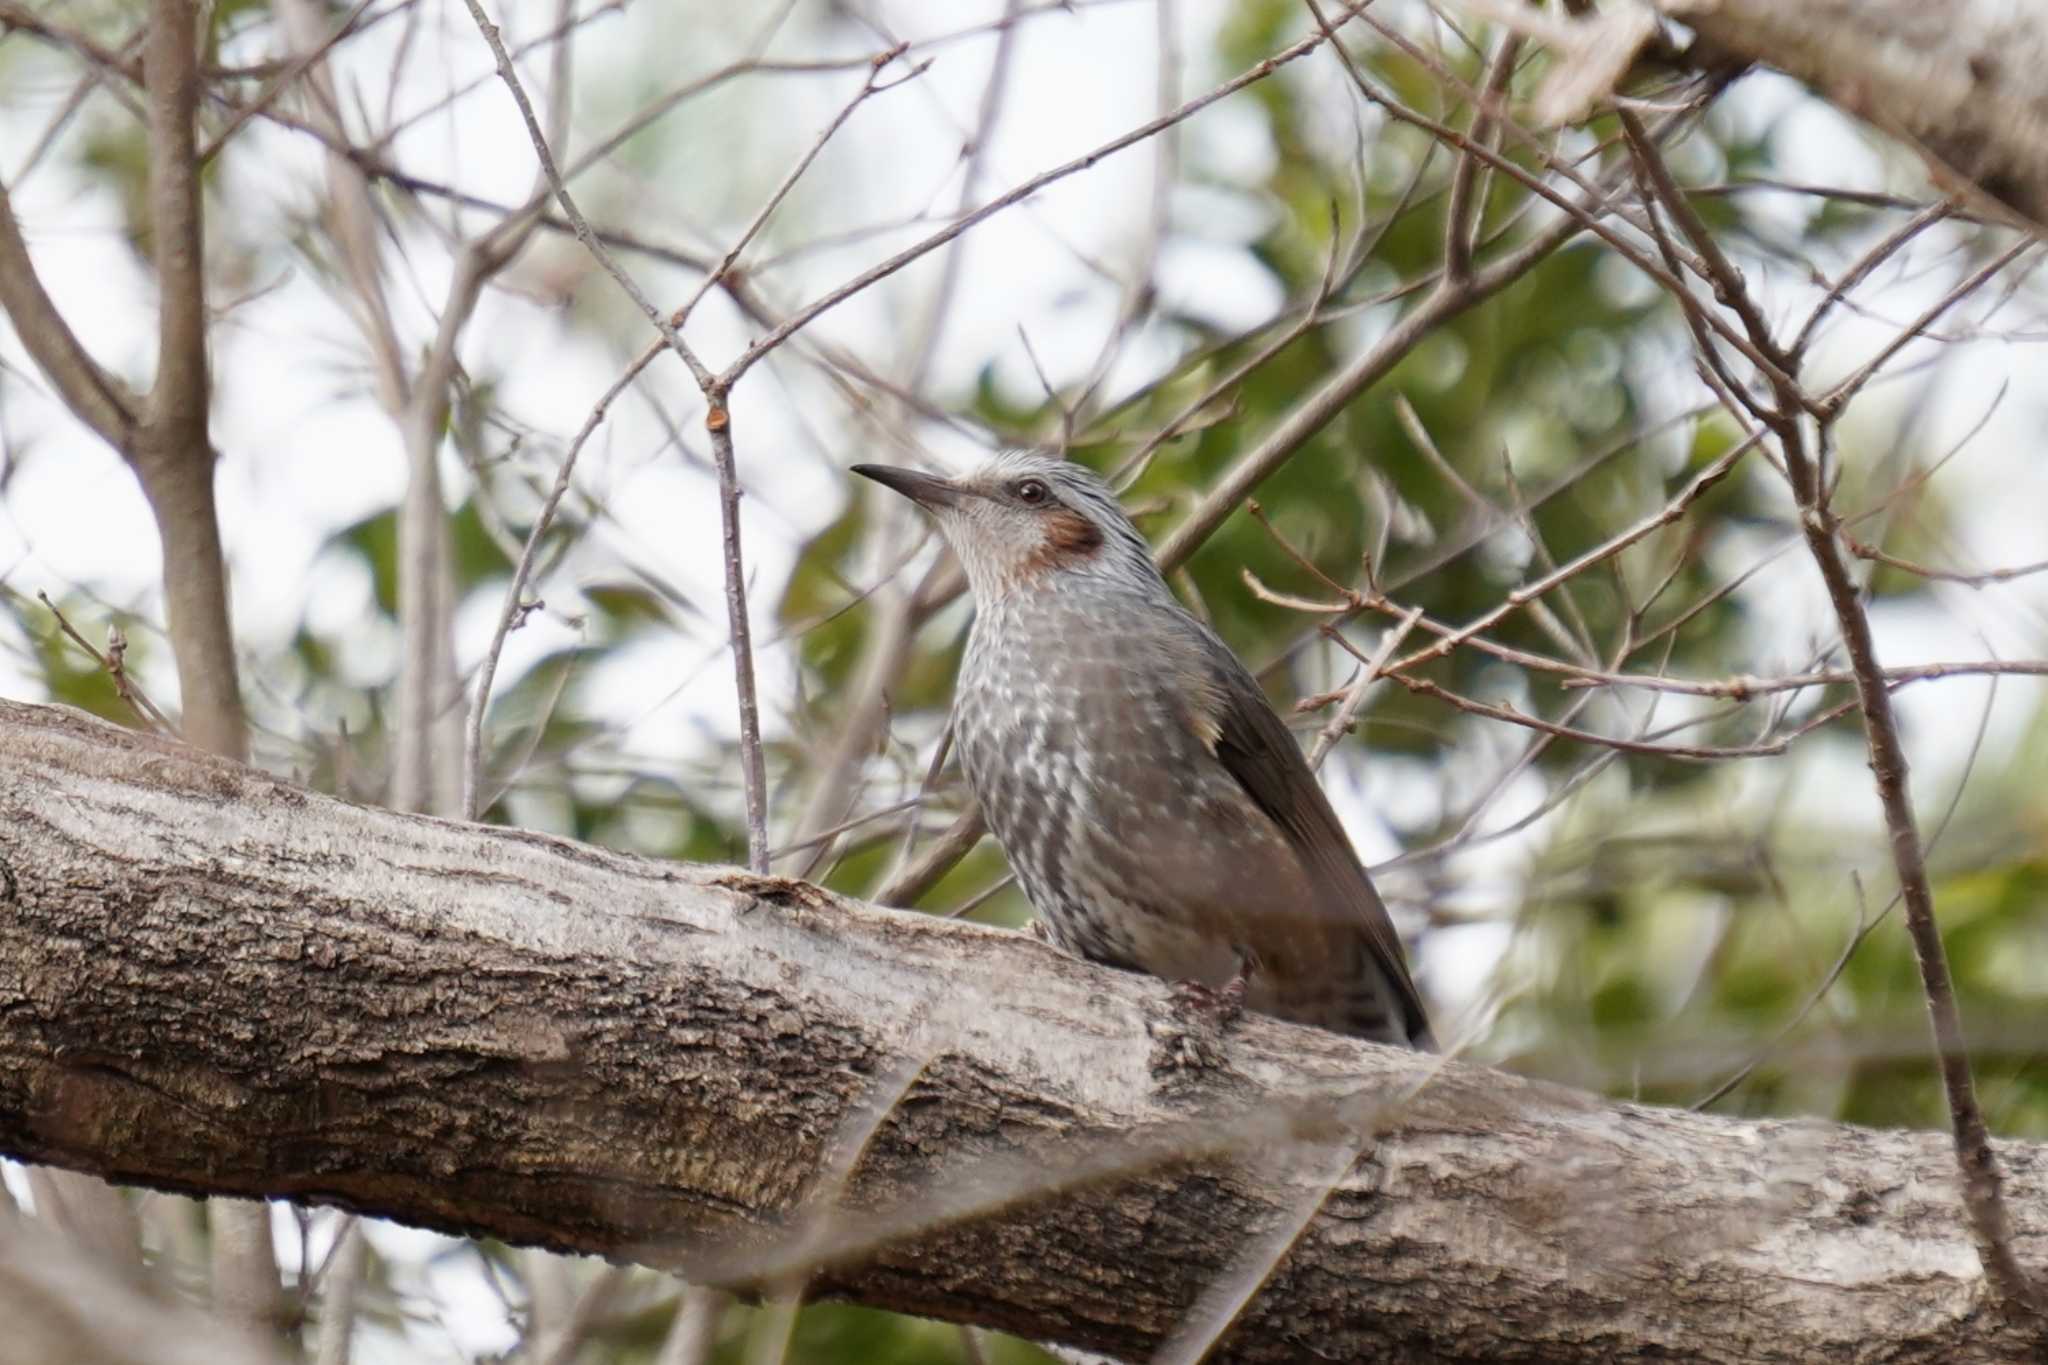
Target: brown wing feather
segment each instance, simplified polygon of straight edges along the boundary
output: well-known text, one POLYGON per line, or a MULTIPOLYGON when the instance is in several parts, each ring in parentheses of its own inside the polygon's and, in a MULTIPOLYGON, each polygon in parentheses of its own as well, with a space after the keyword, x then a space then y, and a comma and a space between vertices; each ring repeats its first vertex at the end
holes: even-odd
POLYGON ((1409 1037, 1419 1040, 1429 1037, 1427 1014, 1408 970, 1398 934, 1328 800, 1293 737, 1251 677, 1222 643, 1211 635, 1211 662, 1219 713, 1212 717, 1218 736, 1212 751, 1255 803, 1280 827, 1302 858, 1332 914, 1356 916, 1387 979, 1396 990, 1409 1037))

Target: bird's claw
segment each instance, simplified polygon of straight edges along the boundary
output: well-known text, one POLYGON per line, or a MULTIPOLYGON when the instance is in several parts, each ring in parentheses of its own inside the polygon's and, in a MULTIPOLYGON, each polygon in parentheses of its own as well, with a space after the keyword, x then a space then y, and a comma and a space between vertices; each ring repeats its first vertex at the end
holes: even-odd
POLYGON ((1247 986, 1245 977, 1241 973, 1219 989, 1197 981, 1185 980, 1173 983, 1171 988, 1173 1005, 1176 1013, 1194 1018, 1220 1032, 1236 1021, 1243 1013, 1247 986))
POLYGON ((1163 1075, 1220 1068, 1226 1064, 1221 1044, 1223 1036, 1244 1011, 1250 968, 1246 964, 1221 988, 1190 980, 1177 981, 1170 988, 1170 1025, 1155 1029, 1154 1072, 1163 1075))

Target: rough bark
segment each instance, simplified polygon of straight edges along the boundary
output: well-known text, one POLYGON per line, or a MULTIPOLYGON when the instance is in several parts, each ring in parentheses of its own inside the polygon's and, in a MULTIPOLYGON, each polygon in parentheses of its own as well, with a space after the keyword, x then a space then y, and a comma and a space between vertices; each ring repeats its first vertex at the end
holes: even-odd
MULTIPOLYGON (((1203 1305, 1264 1269, 1245 1255, 1292 1221, 1303 1233, 1226 1339, 1224 1359, 1419 1360, 2010 1361, 2042 1344, 1986 1307, 1945 1136, 1810 1123, 1748 1122, 1616 1103, 1522 1079, 1249 1017, 1215 1038, 1176 1015, 1161 984, 1071 961, 1025 936, 862 906, 803 885, 728 869, 650 862, 548 837, 348 806, 229 762, 63 711, 0 703, 0 1152, 173 1189, 332 1203, 425 1226, 641 1261, 742 1290, 781 1283, 796 1258, 822 1260, 813 1291, 1143 1358, 1203 1305)), ((2002 1143, 2021 1258, 2048 1261, 2048 1147, 2002 1143)))
POLYGON ((2048 63, 2048 7, 2018 0, 1795 0, 1650 0, 1656 8, 1688 25, 1719 50, 1793 75, 1839 107, 1922 149, 1947 189, 1973 189, 2038 225, 2048 225, 2048 89, 2039 76, 2048 63))

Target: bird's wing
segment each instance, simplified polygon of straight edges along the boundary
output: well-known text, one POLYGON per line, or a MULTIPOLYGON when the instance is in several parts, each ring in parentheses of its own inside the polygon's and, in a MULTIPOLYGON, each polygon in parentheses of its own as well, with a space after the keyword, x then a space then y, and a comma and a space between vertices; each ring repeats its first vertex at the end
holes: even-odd
POLYGON ((1397 932, 1340 822, 1294 738, 1254 680, 1218 637, 1196 624, 1206 638, 1206 685, 1197 694, 1197 705, 1217 736, 1211 750, 1253 801, 1281 829, 1300 857, 1331 913, 1357 917, 1385 975, 1397 993, 1410 1037, 1421 1037, 1428 1028, 1426 1013, 1408 970, 1397 932))

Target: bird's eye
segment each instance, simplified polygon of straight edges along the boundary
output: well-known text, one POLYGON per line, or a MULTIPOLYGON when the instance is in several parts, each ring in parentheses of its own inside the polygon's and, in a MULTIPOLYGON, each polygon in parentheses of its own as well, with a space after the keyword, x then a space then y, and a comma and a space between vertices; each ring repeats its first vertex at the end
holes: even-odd
POLYGON ((1043 481, 1033 478, 1027 478, 1016 483, 1012 491, 1019 501, 1029 506, 1042 505, 1050 499, 1050 491, 1043 481))

